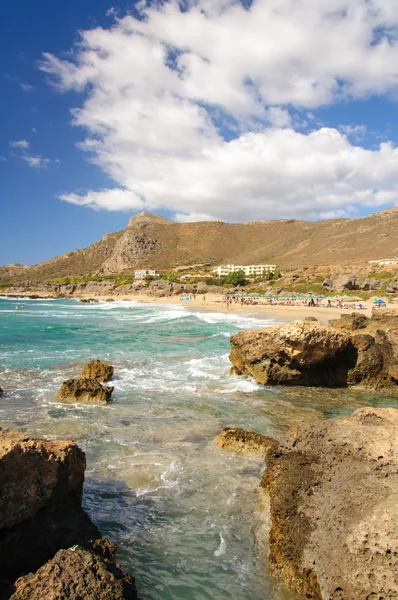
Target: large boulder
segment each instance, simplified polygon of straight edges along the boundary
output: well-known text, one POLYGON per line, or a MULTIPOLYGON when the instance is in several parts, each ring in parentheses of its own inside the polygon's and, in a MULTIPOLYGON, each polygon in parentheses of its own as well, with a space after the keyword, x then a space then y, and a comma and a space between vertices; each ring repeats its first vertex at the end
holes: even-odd
POLYGON ((13 581, 22 573, 37 569, 53 556, 60 548, 74 544, 89 545, 90 541, 100 537, 99 531, 81 507, 85 465, 85 454, 72 440, 57 441, 33 440, 23 433, 0 431, 0 581, 13 581))
POLYGON ((301 425, 276 449, 271 449, 266 457, 267 467, 260 485, 269 493, 271 518, 270 545, 270 563, 275 572, 281 575, 288 586, 304 597, 319 600, 357 600, 374 599, 395 600, 398 596, 398 446, 398 410, 390 408, 381 409, 363 408, 349 416, 320 421, 312 425, 301 425))
POLYGON ((272 327, 262 330, 241 332, 231 337, 231 348, 230 359, 233 365, 230 373, 247 375, 254 378, 257 383, 271 385, 293 385, 335 387, 346 387, 351 386, 398 391, 398 316, 386 313, 388 320, 378 321, 359 314, 345 315, 339 320, 331 321, 332 327, 319 322, 297 321, 285 325, 272 327))
POLYGON ((111 380, 114 373, 114 367, 108 363, 105 363, 97 359, 90 361, 83 369, 81 376, 81 378, 86 379, 94 379, 100 383, 107 382, 111 380))
POLYGON ((347 290, 355 290, 359 289, 358 282, 354 275, 343 275, 334 280, 332 289, 335 291, 340 292, 347 290))
POLYGON ((91 552, 79 547, 75 547, 65 550, 60 550, 53 559, 48 562, 35 573, 27 575, 17 580, 15 584, 15 591, 9 600, 80 600, 84 599, 107 600, 137 600, 137 596, 133 578, 122 571, 117 564, 105 562, 91 552))
POLYGON ((273 385, 277 384, 294 385, 317 385, 334 386, 345 385, 347 370, 355 365, 355 351, 352 346, 350 337, 347 333, 333 329, 319 322, 299 321, 294 322, 261 330, 239 332, 231 337, 231 348, 230 359, 233 365, 232 373, 250 375, 259 383, 273 385))
POLYGON ((111 395, 114 388, 110 386, 104 386, 94 379, 89 379, 81 378, 79 379, 71 379, 64 381, 56 396, 59 402, 70 403, 74 403, 78 402, 90 404, 107 404, 111 399, 111 395))
POLYGON ((277 445, 274 439, 254 432, 249 432, 239 428, 224 428, 214 441, 217 446, 223 449, 239 454, 264 458, 269 450, 277 445))

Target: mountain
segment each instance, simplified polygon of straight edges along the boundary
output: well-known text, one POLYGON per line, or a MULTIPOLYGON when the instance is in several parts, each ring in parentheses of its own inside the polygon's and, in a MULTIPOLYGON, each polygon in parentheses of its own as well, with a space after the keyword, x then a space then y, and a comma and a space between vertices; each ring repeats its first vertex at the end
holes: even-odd
POLYGON ((29 265, 23 265, 18 263, 14 263, 4 266, 0 266, 0 279, 6 279, 14 277, 23 273, 27 270, 31 268, 29 265))
POLYGON ((84 249, 72 251, 25 270, 18 278, 38 280, 71 276, 98 274, 107 275, 126 272, 139 268, 169 269, 179 265, 208 264, 212 266, 220 264, 249 264, 274 263, 284 268, 294 268, 313 265, 355 265, 371 260, 393 257, 398 254, 398 206, 365 217, 314 222, 295 220, 278 220, 230 224, 219 221, 188 223, 176 223, 157 215, 141 213, 131 218, 126 229, 113 233, 105 234, 101 240, 84 249))

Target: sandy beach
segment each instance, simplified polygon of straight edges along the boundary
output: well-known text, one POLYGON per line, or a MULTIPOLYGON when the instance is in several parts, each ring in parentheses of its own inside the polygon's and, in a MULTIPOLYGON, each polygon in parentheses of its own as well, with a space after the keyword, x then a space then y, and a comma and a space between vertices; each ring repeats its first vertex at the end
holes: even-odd
MULTIPOLYGON (((312 316, 326 323, 331 319, 339 318, 341 314, 351 312, 358 309, 350 308, 336 308, 301 306, 259 304, 247 305, 242 306, 238 303, 232 303, 227 307, 220 294, 214 294, 198 295, 188 300, 184 300, 184 296, 178 295, 158 298, 141 292, 134 294, 120 294, 116 293, 104 295, 80 294, 72 297, 78 300, 121 301, 129 301, 154 304, 180 305, 195 312, 199 311, 227 313, 245 313, 257 318, 265 319, 269 318, 281 322, 286 322, 312 316)), ((372 299, 365 302, 367 308, 359 311, 369 317, 373 306, 372 299)), ((45 292, 34 292, 40 298, 53 297, 45 292)), ((398 309, 397 304, 387 303, 387 309, 398 309)))

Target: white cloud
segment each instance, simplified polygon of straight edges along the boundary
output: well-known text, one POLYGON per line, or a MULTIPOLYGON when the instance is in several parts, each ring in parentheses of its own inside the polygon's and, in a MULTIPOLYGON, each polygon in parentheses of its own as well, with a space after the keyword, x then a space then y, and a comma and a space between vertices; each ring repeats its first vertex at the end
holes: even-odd
POLYGON ((33 168, 42 169, 47 168, 51 161, 47 158, 43 158, 42 156, 36 155, 30 155, 25 153, 21 155, 21 157, 29 166, 33 168))
POLYGON ((16 149, 20 149, 25 150, 29 148, 29 142, 26 140, 16 140, 18 141, 13 141, 9 142, 9 146, 12 148, 16 149))
POLYGON ((20 83, 20 87, 21 87, 23 91, 28 92, 29 92, 33 91, 34 87, 32 85, 24 83, 20 83))
POLYGON ((77 205, 84 206, 95 209, 104 209, 114 211, 119 211, 143 208, 143 203, 140 198, 130 191, 117 189, 110 189, 97 192, 90 191, 82 197, 76 194, 61 194, 59 198, 67 202, 77 205))
POLYGON ((141 3, 146 17, 141 21, 129 16, 117 20, 111 29, 98 28, 84 32, 71 62, 46 54, 42 67, 62 90, 75 89, 87 93, 83 106, 73 111, 73 123, 88 131, 87 140, 79 146, 117 183, 115 189, 83 194, 63 194, 61 199, 88 207, 112 210, 170 208, 182 220, 211 216, 232 220, 288 216, 322 217, 353 212, 356 206, 377 206, 398 201, 398 151, 387 143, 372 151, 353 145, 338 130, 321 128, 307 135, 294 132, 287 106, 310 109, 343 99, 364 98, 372 94, 398 93, 398 4, 385 0, 254 0, 250 11, 234 0, 190 0, 190 9, 182 12, 176 0, 161 5, 141 3))

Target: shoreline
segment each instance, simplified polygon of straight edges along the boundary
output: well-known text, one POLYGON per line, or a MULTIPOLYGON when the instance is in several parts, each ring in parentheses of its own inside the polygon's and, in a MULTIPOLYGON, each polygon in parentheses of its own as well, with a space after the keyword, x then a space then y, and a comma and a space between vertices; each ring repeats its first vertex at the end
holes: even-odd
MULTIPOLYGON (((298 306, 282 305, 256 304, 250 305, 230 304, 227 309, 226 303, 221 300, 222 296, 218 294, 209 294, 198 296, 194 299, 184 300, 179 296, 155 297, 148 294, 126 294, 119 296, 115 294, 99 295, 86 294, 57 297, 45 292, 38 292, 30 295, 38 297, 33 299, 53 299, 57 300, 72 299, 79 301, 126 302, 136 302, 141 304, 182 306, 190 312, 213 312, 224 314, 240 314, 263 320, 264 319, 276 320, 280 322, 287 322, 311 316, 326 323, 331 319, 338 318, 343 314, 353 312, 360 309, 346 308, 298 306)), ((29 297, 4 293, 0 297, 7 299, 13 299, 17 300, 29 297)), ((361 309, 361 314, 370 317, 373 305, 368 302, 366 309, 361 309)), ((396 304, 387 303, 387 309, 398 309, 396 304)))

